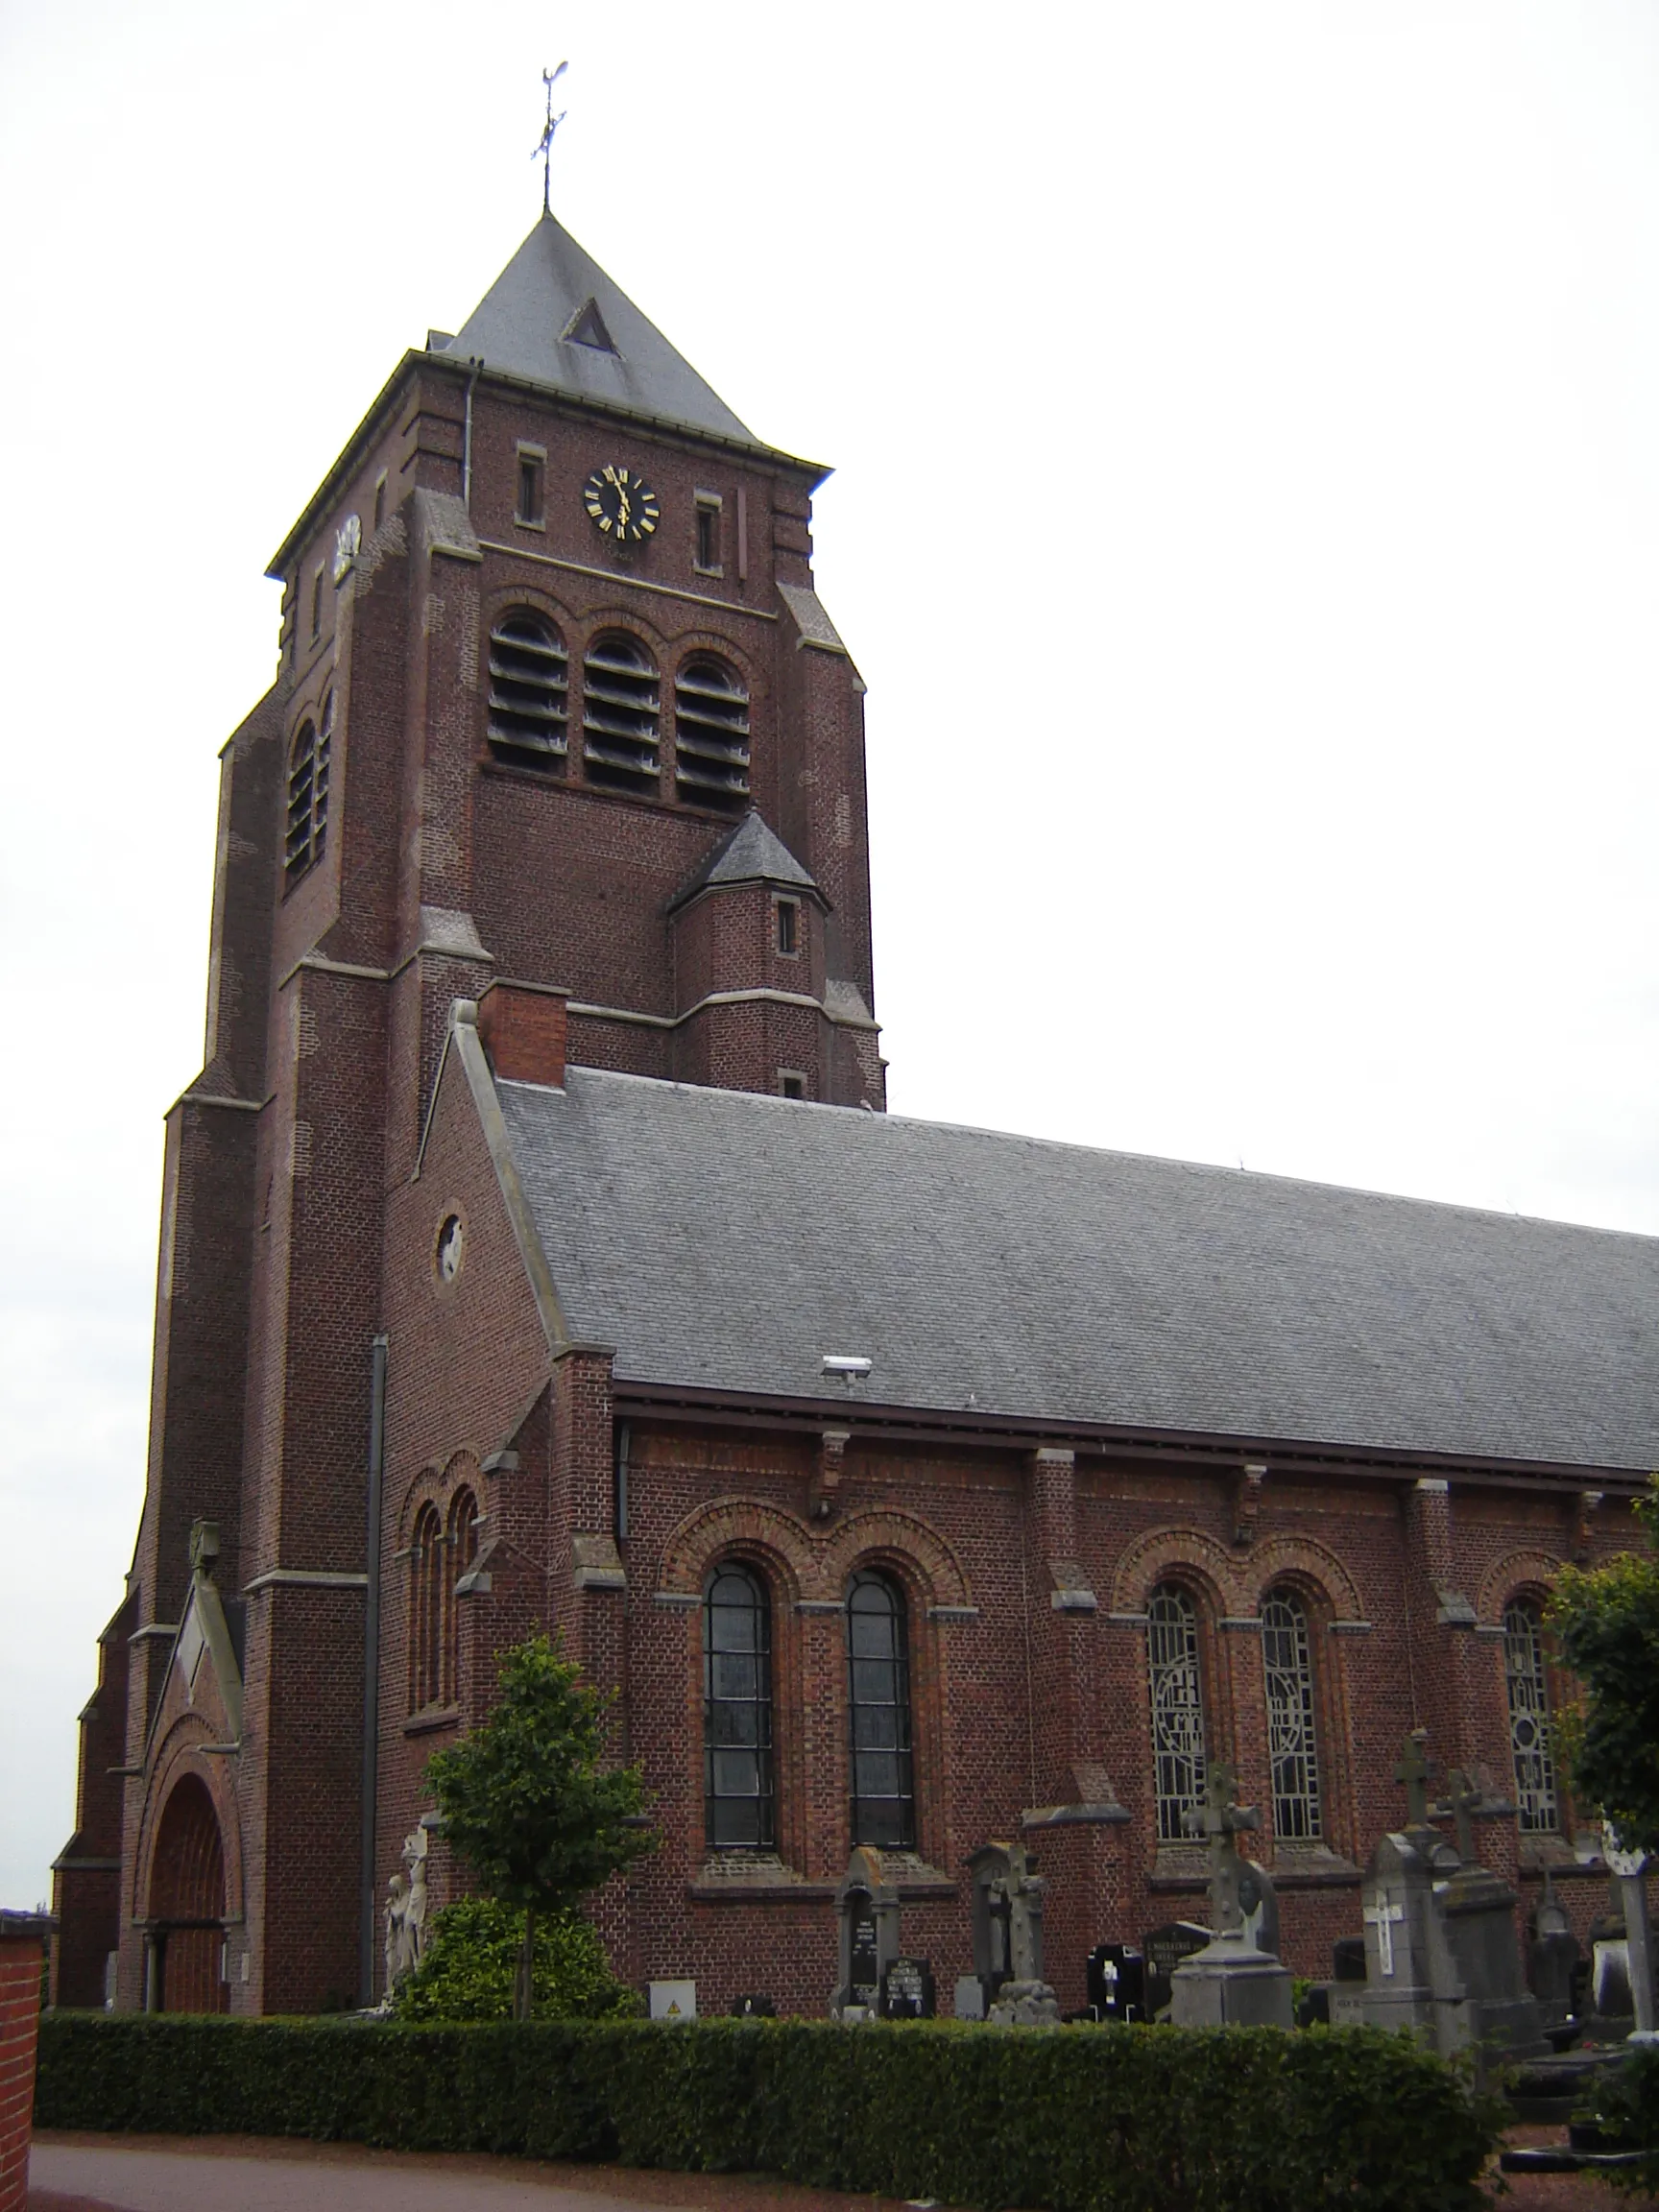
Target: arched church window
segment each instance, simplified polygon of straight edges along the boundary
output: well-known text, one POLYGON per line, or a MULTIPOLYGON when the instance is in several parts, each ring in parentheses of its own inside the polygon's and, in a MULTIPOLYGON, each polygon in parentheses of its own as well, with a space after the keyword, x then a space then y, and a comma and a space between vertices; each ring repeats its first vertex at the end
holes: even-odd
POLYGON ((422 1505, 415 1521, 410 1556, 410 1712, 419 1712, 441 1701, 442 1667, 444 1528, 436 1506, 429 1503, 422 1505))
POLYGON ((906 1610, 903 1595, 890 1576, 863 1570, 853 1577, 847 1599, 852 1784, 852 1842, 889 1849, 908 1848, 916 1839, 906 1610))
POLYGON ((567 752, 567 653, 559 633, 542 617, 522 609, 506 613, 491 633, 489 655, 488 735, 495 750, 548 767, 562 764, 567 752))
POLYGON ((1506 1606, 1503 1618, 1505 1671, 1511 1746, 1520 1829, 1525 1835, 1557 1831, 1560 1817, 1556 1782, 1549 1743, 1549 1709, 1541 1610, 1531 1600, 1517 1598, 1506 1606))
POLYGON ((455 1585, 476 1561, 478 1508, 474 1493, 465 1486, 457 1491, 448 1510, 445 1555, 442 1570, 442 1588, 445 1619, 444 1627, 443 1696, 445 1703, 457 1703, 460 1690, 459 1648, 460 1607, 455 1585))
POLYGON ((593 639, 584 661, 584 753, 586 781, 600 786, 647 795, 657 792, 660 774, 659 748, 660 686, 654 662, 637 639, 621 633, 608 633, 593 639))
POLYGON ((319 722, 305 721, 295 741, 288 777, 284 861, 287 878, 296 880, 322 857, 326 836, 334 703, 331 691, 325 699, 319 722))
POLYGON ((1170 1582, 1155 1588, 1148 1602, 1148 1646, 1157 1832, 1161 1843, 1190 1840, 1184 1817, 1202 1804, 1206 1781, 1206 1736, 1197 1613, 1192 1596, 1181 1585, 1170 1582))
POLYGON ((707 1845, 710 1850, 771 1849, 775 1843, 770 1616, 766 1591, 757 1574, 739 1562, 730 1560, 716 1567, 706 1581, 704 1599, 704 1752, 707 1845))
POLYGON ((750 791, 749 694, 733 669, 712 655, 695 655, 682 665, 675 684, 675 778, 683 797, 694 804, 735 811, 747 805, 750 791))
POLYGON ((1311 1645, 1307 1609, 1293 1591, 1278 1590, 1270 1594, 1262 1607, 1263 1659, 1273 1797, 1274 1833, 1277 1839, 1318 1839, 1323 1834, 1311 1645))

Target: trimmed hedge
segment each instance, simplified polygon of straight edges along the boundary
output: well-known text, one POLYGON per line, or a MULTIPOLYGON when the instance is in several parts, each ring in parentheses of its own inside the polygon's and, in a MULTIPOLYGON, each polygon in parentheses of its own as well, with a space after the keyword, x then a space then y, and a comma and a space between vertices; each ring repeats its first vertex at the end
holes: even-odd
POLYGON ((984 2207, 1049 2208, 1054 2212, 1461 2212, 1487 2202, 1476 2180, 1496 2140, 1500 2110, 1410 2039, 1376 2032, 1109 2028, 996 2031, 946 2022, 847 2029, 827 2021, 406 2025, 346 2020, 265 2021, 61 2013, 42 2021, 35 2120, 41 2128, 301 2135, 410 2150, 487 2152, 709 2172, 766 2171, 806 2184, 984 2207))

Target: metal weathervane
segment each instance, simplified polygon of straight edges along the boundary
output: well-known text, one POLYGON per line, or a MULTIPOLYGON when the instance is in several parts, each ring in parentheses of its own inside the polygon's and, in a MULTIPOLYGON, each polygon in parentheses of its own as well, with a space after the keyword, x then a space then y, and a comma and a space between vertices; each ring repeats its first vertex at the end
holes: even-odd
POLYGON ((542 71, 546 99, 546 115, 543 132, 532 157, 541 156, 543 163, 543 213, 550 214, 550 158, 556 132, 565 118, 565 110, 555 116, 552 108, 553 87, 564 75, 568 65, 566 60, 562 60, 553 72, 542 71))

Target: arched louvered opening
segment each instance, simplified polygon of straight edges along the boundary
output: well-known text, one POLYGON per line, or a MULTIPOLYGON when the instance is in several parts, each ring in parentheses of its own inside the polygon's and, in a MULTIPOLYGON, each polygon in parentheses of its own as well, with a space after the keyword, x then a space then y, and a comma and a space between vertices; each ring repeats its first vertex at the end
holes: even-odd
POLYGON ((594 785, 646 795, 655 795, 660 783, 659 735, 660 695, 658 674, 649 656, 636 638, 613 632, 593 640, 584 661, 584 754, 586 781, 594 785))
POLYGON ((1191 1840, 1184 1819, 1203 1803, 1206 1781, 1206 1729, 1196 1605, 1189 1591, 1172 1581, 1155 1588, 1148 1602, 1148 1650, 1153 1743, 1154 1784, 1158 1841, 1175 1843, 1191 1840))
POLYGON ((725 1561, 709 1575, 704 1596, 704 1723, 706 1836, 709 1850, 772 1849, 776 1839, 773 1769, 770 1611, 764 1583, 753 1570, 737 1561, 725 1561))
POLYGON ((478 1507, 474 1493, 465 1486, 457 1491, 449 1506, 446 1535, 446 1555, 441 1575, 445 1614, 443 1689, 445 1703, 458 1703, 460 1687, 459 1647, 460 1604, 456 1595, 456 1584, 476 1562, 478 1507))
POLYGON ((286 879, 295 880, 321 859, 325 844, 328 809, 330 759, 334 707, 332 692, 325 698, 318 723, 306 720, 295 740, 288 778, 284 862, 286 879))
POLYGON ((444 1528, 436 1507, 429 1503, 422 1505, 416 1519, 409 1559, 410 1582, 409 1633, 409 1706, 412 1714, 439 1703, 442 1684, 444 1528))
POLYGON ((489 659, 488 735, 496 752, 560 772, 567 752, 567 653, 559 633, 544 618, 520 609, 504 615, 491 634, 489 659))
POLYGON ((734 812, 746 807, 750 794, 749 697, 734 670, 713 656, 698 655, 681 667, 675 685, 675 780, 682 796, 690 803, 734 812))
POLYGON ((889 1849, 913 1847, 916 1834, 906 1607, 903 1594, 889 1575, 863 1570, 853 1577, 847 1596, 847 1622, 852 1782, 851 1827, 853 1842, 889 1849))
POLYGON ((156 1835, 150 1885, 151 1939, 157 1951, 154 2002, 156 2009, 178 2012, 218 2012, 228 2009, 228 1992, 222 1974, 225 1885, 223 1850, 217 1815, 207 1787, 197 1774, 185 1774, 176 1783, 163 1809, 156 1835))
POLYGON ((1549 1739, 1549 1705, 1541 1609, 1534 1601, 1519 1597, 1506 1605, 1503 1618, 1505 1671, 1511 1747, 1520 1829, 1523 1834, 1557 1833, 1560 1825, 1559 1798, 1549 1739))
POLYGON ((1317 1840, 1324 1834, 1318 1757, 1314 1680, 1309 1617, 1301 1598, 1292 1590, 1272 1591, 1262 1607, 1264 1676, 1267 1707, 1269 1759, 1272 1776, 1274 1835, 1277 1840, 1317 1840))

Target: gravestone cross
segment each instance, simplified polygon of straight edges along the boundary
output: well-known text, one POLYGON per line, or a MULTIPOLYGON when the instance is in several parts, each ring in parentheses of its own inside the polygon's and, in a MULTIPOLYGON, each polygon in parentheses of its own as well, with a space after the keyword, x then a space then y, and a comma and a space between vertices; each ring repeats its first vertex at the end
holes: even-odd
POLYGON ((1012 1981, 1039 1983, 1043 1978, 1042 1940, 1042 1902, 1047 1887, 1046 1879, 1032 1872, 1028 1854, 1020 1844, 1009 1846, 1007 1870, 999 1886, 1008 1907, 1008 1941, 1012 1981))
POLYGON ((1403 1905, 1389 1902, 1388 1890, 1382 1883, 1377 1886, 1375 1905, 1364 1909, 1362 1918, 1365 1923, 1376 1927, 1380 1971, 1382 1976, 1391 1979, 1394 1973, 1393 1926, 1405 1922, 1406 1914, 1403 1905))
POLYGON ((1239 1890, 1245 1868, 1236 1844, 1238 1833, 1261 1827, 1260 1810, 1238 1805, 1237 1770, 1228 1765, 1216 1764, 1209 1768, 1204 1808, 1185 1815, 1189 1831, 1203 1834, 1209 1846, 1209 1880, 1212 1928, 1216 1938, 1242 1934, 1245 1911, 1239 1890))
POLYGON ((1466 1867, 1477 1864, 1477 1850, 1473 1823, 1473 1813, 1482 1800, 1483 1792, 1472 1777, 1455 1769, 1449 1777, 1448 1803, 1455 1820, 1458 1856, 1466 1867))
POLYGON ((1407 1797, 1409 1828, 1423 1828, 1429 1825, 1427 1787, 1431 1772, 1427 1752, 1428 1730, 1420 1728, 1407 1733, 1404 1756, 1394 1777, 1406 1787, 1407 1797))
POLYGON ((1613 1824, 1603 1822, 1603 1858, 1619 1884, 1625 1920, 1629 1982, 1635 2023, 1629 2041, 1651 2042, 1658 2040, 1655 1997, 1655 1976, 1652 1938, 1647 1896, 1647 1853, 1623 1849, 1613 1824))

